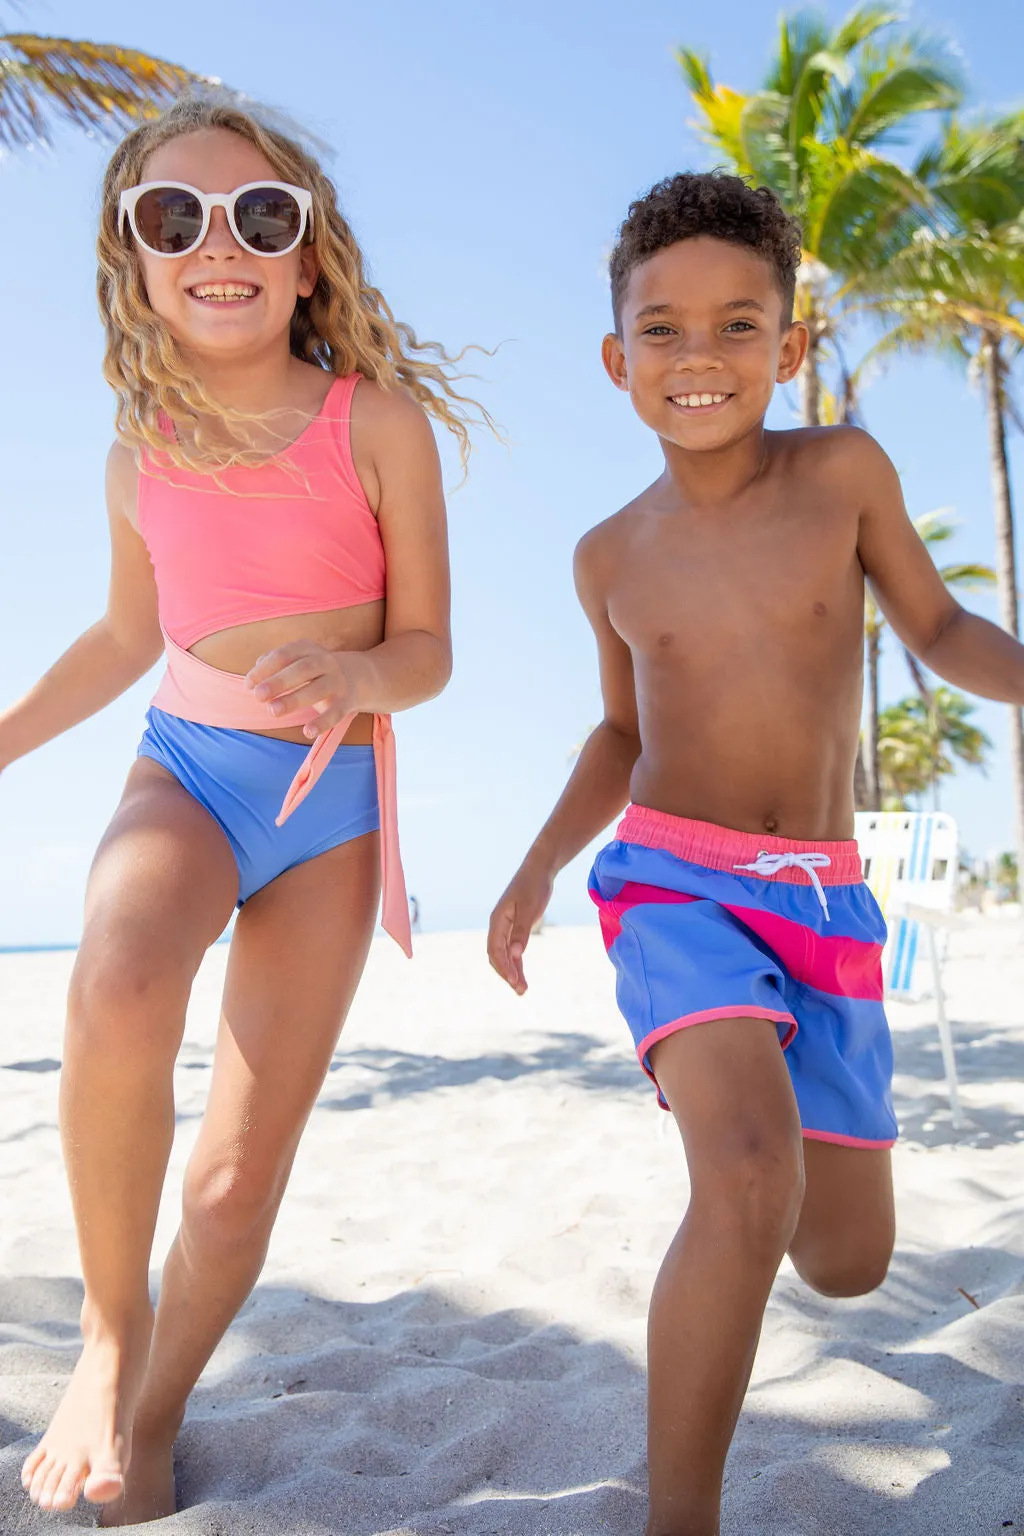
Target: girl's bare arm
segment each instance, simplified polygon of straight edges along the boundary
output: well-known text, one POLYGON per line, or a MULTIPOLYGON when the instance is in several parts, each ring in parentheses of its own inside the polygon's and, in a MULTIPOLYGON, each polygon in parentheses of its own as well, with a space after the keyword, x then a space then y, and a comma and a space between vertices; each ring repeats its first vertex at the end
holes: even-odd
POLYGON ((362 472, 368 498, 377 516, 384 549, 387 575, 384 641, 366 651, 332 652, 308 640, 298 640, 263 655, 247 675, 250 684, 274 714, 312 706, 320 709, 315 724, 307 728, 307 736, 323 734, 351 711, 383 714, 410 708, 435 696, 444 688, 451 674, 450 585, 446 513, 437 448, 429 422, 419 406, 402 392, 376 390, 372 408, 360 417, 360 450, 371 462, 362 472))
POLYGON ((0 769, 101 710, 124 692, 153 666, 162 651, 155 583, 146 546, 132 522, 138 477, 132 455, 118 443, 112 448, 107 461, 106 489, 111 546, 111 572, 107 608, 102 618, 77 639, 21 700, 0 713, 0 769))

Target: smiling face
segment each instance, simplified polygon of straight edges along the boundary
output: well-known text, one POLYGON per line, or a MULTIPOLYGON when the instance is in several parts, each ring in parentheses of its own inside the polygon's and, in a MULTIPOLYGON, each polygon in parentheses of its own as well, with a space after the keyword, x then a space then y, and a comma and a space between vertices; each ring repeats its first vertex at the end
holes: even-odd
MULTIPOLYGON (((285 256, 268 258, 246 250, 232 235, 224 208, 214 208, 205 241, 178 259, 161 258, 136 245, 149 303, 181 347, 194 356, 226 361, 278 344, 288 351, 291 322, 297 299, 312 295, 318 275, 314 248, 306 243, 285 256)), ((283 180, 280 174, 252 143, 226 128, 204 128, 161 144, 147 159, 142 180, 183 182, 207 193, 227 193, 247 183, 283 180)))
POLYGON ((694 452, 721 449, 745 436, 765 415, 776 383, 793 379, 806 353, 807 333, 802 323, 785 324, 782 297, 771 265, 753 250, 710 236, 700 235, 670 244, 633 268, 621 299, 620 333, 606 336, 603 351, 605 365, 616 386, 629 392, 638 416, 665 441, 694 452))

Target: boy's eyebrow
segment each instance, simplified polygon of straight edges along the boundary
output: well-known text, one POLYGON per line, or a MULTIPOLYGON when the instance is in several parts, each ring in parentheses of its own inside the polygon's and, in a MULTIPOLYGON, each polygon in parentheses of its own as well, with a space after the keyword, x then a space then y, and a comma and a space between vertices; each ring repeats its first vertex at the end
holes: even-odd
MULTIPOLYGON (((725 310, 752 309, 763 314, 767 313, 763 304, 752 298, 739 298, 727 302, 722 306, 725 310)), ((644 306, 636 312, 635 320, 639 321, 651 316, 663 314, 672 310, 673 306, 668 303, 659 303, 644 306)))

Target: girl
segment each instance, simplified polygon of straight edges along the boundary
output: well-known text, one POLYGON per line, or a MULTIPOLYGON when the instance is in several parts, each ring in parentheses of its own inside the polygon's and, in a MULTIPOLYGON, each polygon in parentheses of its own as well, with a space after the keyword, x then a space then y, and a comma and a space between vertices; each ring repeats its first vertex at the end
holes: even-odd
POLYGON ((107 335, 105 375, 118 396, 117 435, 106 471, 113 567, 106 613, 0 721, 0 767, 101 709, 144 674, 165 647, 168 663, 119 807, 97 853, 88 883, 84 930, 71 984, 61 1091, 61 1129, 84 1274, 83 1353, 49 1430, 24 1464, 23 1486, 43 1509, 68 1509, 84 1492, 108 1527, 158 1518, 175 1511, 172 1451, 190 1390, 259 1275, 299 1138, 322 1083, 367 956, 383 883, 383 924, 409 954, 410 930, 396 830, 394 743, 388 716, 437 695, 450 677, 449 584, 443 490, 429 414, 454 432, 466 456, 468 402, 453 389, 447 353, 421 346, 365 278, 360 253, 321 167, 295 142, 233 105, 195 97, 133 132, 116 151, 105 177, 99 246, 99 298, 107 335), (174 1126, 172 1071, 194 974, 237 905, 209 1102, 185 1180, 181 1226, 166 1263, 155 1319, 147 1286, 152 1239, 174 1126))

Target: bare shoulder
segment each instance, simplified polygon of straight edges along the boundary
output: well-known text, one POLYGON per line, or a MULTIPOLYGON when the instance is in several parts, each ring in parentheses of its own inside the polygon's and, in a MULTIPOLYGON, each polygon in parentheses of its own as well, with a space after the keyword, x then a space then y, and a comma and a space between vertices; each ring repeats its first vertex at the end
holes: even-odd
POLYGON ((773 434, 781 448, 784 472, 819 482, 824 490, 850 492, 852 500, 863 500, 863 493, 888 481, 895 473, 890 460, 876 439, 860 427, 844 425, 804 428, 773 434))
POLYGON ((137 527, 138 465, 135 453, 119 440, 115 440, 108 452, 106 463, 106 489, 109 514, 123 516, 133 527, 137 527))
POLYGON ((400 385, 386 387, 364 378, 355 390, 352 408, 353 422, 361 439, 372 449, 387 451, 397 447, 407 451, 410 447, 434 445, 432 426, 426 412, 409 390, 400 385))
POLYGON ((578 593, 585 607, 593 600, 599 598, 609 590, 615 572, 620 569, 627 550, 632 518, 644 500, 641 496, 587 531, 578 541, 574 555, 574 576, 578 593))

